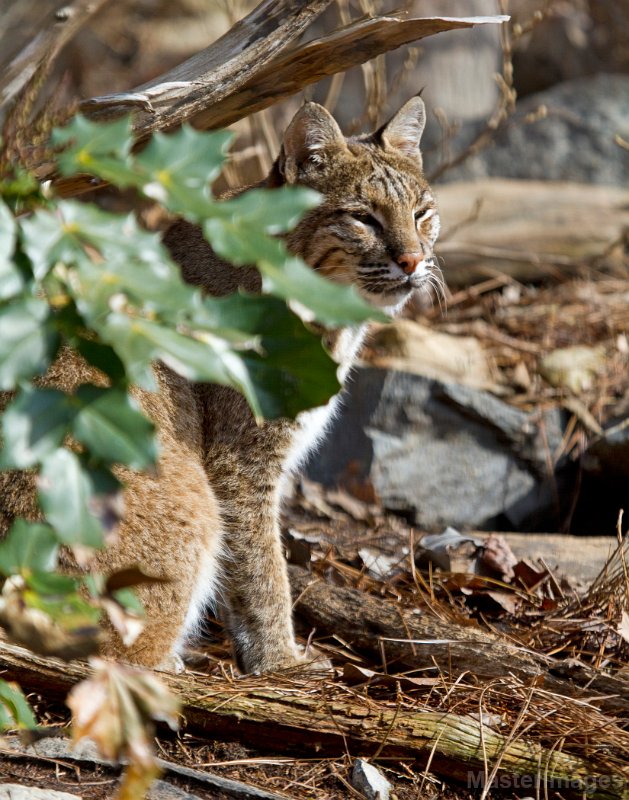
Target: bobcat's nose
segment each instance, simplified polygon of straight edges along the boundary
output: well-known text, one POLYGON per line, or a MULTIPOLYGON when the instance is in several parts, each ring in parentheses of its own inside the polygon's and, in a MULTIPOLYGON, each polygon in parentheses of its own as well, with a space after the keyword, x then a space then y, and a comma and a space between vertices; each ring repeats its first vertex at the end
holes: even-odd
POLYGON ((406 252, 398 256, 397 262, 404 272, 409 276, 415 273, 415 272, 422 262, 424 258, 423 254, 419 252, 406 252))

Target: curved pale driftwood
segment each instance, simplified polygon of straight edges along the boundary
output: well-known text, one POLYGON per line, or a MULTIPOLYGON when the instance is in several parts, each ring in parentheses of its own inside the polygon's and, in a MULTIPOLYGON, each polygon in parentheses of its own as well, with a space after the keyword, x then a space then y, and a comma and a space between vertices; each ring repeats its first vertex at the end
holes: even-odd
POLYGON ((133 123, 138 139, 144 139, 154 131, 168 129, 189 120, 197 113, 236 92, 247 80, 293 42, 329 4, 331 0, 264 0, 256 8, 211 45, 162 75, 127 92, 89 99, 81 103, 81 110, 95 117, 109 117, 126 110, 138 110, 133 123))
MULTIPOLYGON (((133 111, 135 136, 140 143, 156 131, 171 129, 187 122, 203 129, 223 127, 277 102, 326 76, 341 72, 400 46, 440 32, 505 21, 508 17, 433 18, 376 17, 359 21, 304 45, 293 44, 310 23, 329 4, 329 0, 264 0, 252 13, 239 22, 216 42, 175 68, 151 81, 127 92, 88 99, 80 103, 80 111, 95 119, 107 119, 133 111)), ((57 193, 64 197, 94 188, 88 177, 77 176, 55 182, 57 193)), ((53 167, 50 163, 37 171, 41 179, 51 176, 53 167)))
POLYGON ((111 116, 125 106, 137 109, 133 128, 140 140, 156 130, 168 129, 187 121, 202 129, 222 127, 276 102, 327 76, 340 72, 400 46, 440 32, 508 20, 507 16, 458 18, 407 18, 403 16, 381 16, 359 21, 304 45, 288 47, 328 4, 329 0, 302 2, 266 0, 212 45, 163 75, 126 93, 90 99, 81 103, 81 109, 90 114, 111 116))
POLYGON ((441 17, 413 18, 401 14, 394 16, 382 16, 358 21, 342 29, 284 53, 259 70, 236 92, 202 110, 192 118, 192 124, 201 128, 213 128, 226 126, 249 114, 259 111, 326 77, 346 70, 396 48, 442 32, 472 27, 479 24, 498 23, 508 20, 507 16, 456 18, 441 17))

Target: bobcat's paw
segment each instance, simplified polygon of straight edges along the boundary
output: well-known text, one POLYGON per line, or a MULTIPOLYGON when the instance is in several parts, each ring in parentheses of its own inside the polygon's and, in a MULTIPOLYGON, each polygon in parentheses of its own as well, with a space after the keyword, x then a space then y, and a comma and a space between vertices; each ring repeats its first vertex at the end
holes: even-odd
POLYGON ((185 670, 185 666, 181 657, 177 654, 173 653, 164 658, 155 669, 158 671, 174 673, 175 674, 182 674, 185 670))
POLYGON ((313 646, 306 646, 302 651, 299 661, 297 665, 302 667, 310 672, 319 673, 322 675, 332 673, 333 667, 331 660, 325 656, 313 646))

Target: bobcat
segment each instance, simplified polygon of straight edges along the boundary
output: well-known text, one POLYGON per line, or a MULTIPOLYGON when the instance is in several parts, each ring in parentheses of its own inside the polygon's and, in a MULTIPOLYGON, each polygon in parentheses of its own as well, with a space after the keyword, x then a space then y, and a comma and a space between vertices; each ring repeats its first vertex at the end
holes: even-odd
MULTIPOLYGON (((306 657, 295 641, 291 613, 291 601, 278 524, 278 513, 286 476, 298 467, 323 433, 338 400, 334 397, 326 407, 301 414, 296 421, 276 420, 257 425, 243 396, 222 386, 192 384, 159 363, 154 366, 160 393, 136 393, 142 407, 158 426, 161 450, 155 475, 119 470, 126 484, 124 516, 116 543, 98 554, 95 568, 108 572, 137 563, 148 574, 168 578, 168 582, 142 586, 138 590, 147 612, 147 626, 131 648, 126 649, 112 632, 106 653, 151 667, 171 667, 184 641, 196 628, 205 606, 220 597, 239 668, 245 671, 269 671, 303 662, 306 657)), ((321 192, 322 200, 287 237, 288 248, 322 274, 339 283, 354 285, 369 302, 395 315, 416 289, 440 285, 432 249, 439 232, 439 218, 431 190, 424 179, 419 144, 425 121, 424 103, 419 97, 409 100, 387 124, 373 134, 345 139, 331 115, 315 102, 303 105, 286 130, 280 154, 263 186, 300 183, 321 192)), ((196 227, 180 220, 166 232, 164 240, 187 281, 218 297, 242 289, 259 292, 262 279, 255 268, 237 268, 217 258, 196 227)), ((32 475, 0 474, 0 534, 17 514, 36 516, 32 475)), ((68 350, 51 368, 44 381, 70 391, 87 380, 102 382, 102 377, 68 350)), ((326 333, 326 341, 343 377, 348 373, 365 337, 366 325, 326 333)))

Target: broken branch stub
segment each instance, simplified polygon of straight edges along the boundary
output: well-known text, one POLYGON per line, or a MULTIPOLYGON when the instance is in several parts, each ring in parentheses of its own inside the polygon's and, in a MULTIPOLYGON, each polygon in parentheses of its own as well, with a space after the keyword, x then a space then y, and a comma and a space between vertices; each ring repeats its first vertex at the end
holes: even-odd
MULTIPOLYGON (((605 774, 601 773, 600 762, 555 748, 549 748, 530 738, 517 736, 490 719, 488 724, 477 714, 457 713, 443 709, 427 710, 423 705, 401 708, 386 704, 330 681, 313 679, 312 674, 287 673, 271 676, 248 676, 235 680, 217 676, 161 674, 161 679, 182 701, 188 731, 227 740, 236 740, 267 752, 341 756, 347 752, 372 759, 384 757, 417 759, 419 764, 430 763, 431 772, 465 781, 472 771, 494 770, 497 775, 538 776, 541 784, 573 786, 580 796, 584 787, 593 800, 622 800, 626 782, 623 770, 617 767, 605 774)), ((53 659, 44 659, 9 643, 0 643, 0 665, 8 677, 19 675, 22 685, 49 696, 58 696, 90 674, 87 665, 77 662, 65 664, 53 659)))

